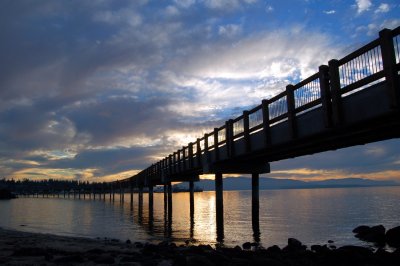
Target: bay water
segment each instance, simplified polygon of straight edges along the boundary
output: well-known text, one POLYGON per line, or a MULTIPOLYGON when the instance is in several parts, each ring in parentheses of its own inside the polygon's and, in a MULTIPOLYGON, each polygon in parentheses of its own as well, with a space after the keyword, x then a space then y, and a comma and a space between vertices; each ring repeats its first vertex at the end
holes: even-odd
MULTIPOLYGON (((359 245, 367 245, 354 237, 352 231, 357 225, 383 225, 388 229, 400 225, 400 187, 370 187, 366 188, 338 188, 275 190, 260 190, 260 205, 259 230, 252 227, 251 202, 251 191, 224 191, 224 223, 222 243, 227 246, 240 245, 245 242, 258 242, 265 247, 273 245, 286 246, 288 238, 295 237, 307 245, 316 244, 326 244, 329 239, 337 246, 352 244, 359 245)), ((164 209, 163 193, 154 193, 154 202, 153 213, 149 212, 147 193, 144 194, 142 207, 140 208, 137 193, 131 205, 129 194, 125 194, 124 201, 121 201, 117 193, 114 201, 107 195, 105 199, 72 198, 52 198, 22 198, 0 201, 0 227, 25 231, 72 236, 80 236, 94 238, 106 238, 146 242, 159 242, 167 239, 181 244, 187 240, 195 244, 217 244, 217 235, 215 205, 215 192, 205 192, 195 193, 194 213, 191 220, 189 198, 189 193, 173 193, 172 212, 168 216, 164 209)))

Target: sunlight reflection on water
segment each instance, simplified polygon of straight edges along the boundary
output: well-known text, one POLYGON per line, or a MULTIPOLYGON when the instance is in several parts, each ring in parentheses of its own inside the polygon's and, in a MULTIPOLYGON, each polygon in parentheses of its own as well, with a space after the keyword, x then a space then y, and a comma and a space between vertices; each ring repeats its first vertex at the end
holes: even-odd
MULTIPOLYGON (((143 208, 139 208, 137 195, 135 195, 133 205, 130 204, 130 197, 125 195, 125 201, 121 203, 117 194, 114 203, 108 197, 104 200, 49 198, 23 198, 7 201, 0 201, 0 226, 19 230, 77 236, 117 238, 123 241, 130 239, 134 241, 161 241, 167 238, 177 242, 191 240, 196 243, 215 244, 217 235, 214 192, 195 193, 195 209, 192 224, 190 218, 189 193, 173 193, 172 220, 164 212, 163 193, 154 193, 154 211, 151 219, 149 214, 147 193, 143 198, 143 208)), ((361 244, 352 234, 352 229, 361 224, 373 225, 382 224, 387 228, 400 225, 400 187, 383 187, 377 188, 304 189, 294 190, 270 190, 260 191, 260 243, 265 247, 276 244, 282 247, 286 245, 288 237, 295 237, 307 244, 324 244, 329 240, 334 240, 336 245, 361 244)), ((225 191, 224 196, 224 244, 230 246, 239 245, 247 241, 254 242, 251 215, 251 191, 225 191)))

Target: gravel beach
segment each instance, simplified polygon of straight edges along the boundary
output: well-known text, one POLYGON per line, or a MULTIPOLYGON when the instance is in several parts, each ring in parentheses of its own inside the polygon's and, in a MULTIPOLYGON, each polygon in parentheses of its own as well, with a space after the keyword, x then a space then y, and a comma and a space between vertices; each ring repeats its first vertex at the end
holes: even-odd
POLYGON ((400 265, 400 249, 388 253, 383 249, 372 250, 364 247, 346 246, 337 248, 332 245, 328 246, 314 245, 310 247, 306 247, 299 241, 295 239, 288 239, 288 245, 282 248, 275 246, 267 248, 259 248, 253 243, 248 243, 232 248, 221 247, 213 248, 207 245, 192 246, 188 245, 177 246, 173 243, 162 242, 158 244, 122 242, 115 239, 95 239, 59 236, 46 234, 30 233, 4 229, 0 229, 0 265, 158 265, 162 266, 175 265, 199 265, 203 266, 214 265, 394 265, 400 265))

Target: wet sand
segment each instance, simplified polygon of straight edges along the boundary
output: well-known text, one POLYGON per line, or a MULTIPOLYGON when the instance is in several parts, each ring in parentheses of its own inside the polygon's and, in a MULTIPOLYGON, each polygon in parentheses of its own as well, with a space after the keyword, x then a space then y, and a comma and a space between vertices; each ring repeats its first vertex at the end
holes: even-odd
POLYGON ((157 244, 121 242, 115 239, 95 239, 59 236, 47 234, 30 233, 4 229, 0 228, 0 265, 158 265, 162 266, 175 265, 197 265, 201 266, 216 265, 394 265, 400 265, 400 250, 390 252, 380 249, 374 251, 365 247, 347 246, 338 248, 334 247, 316 245, 309 247, 304 246, 301 242, 295 239, 289 239, 286 247, 282 248, 275 246, 267 248, 261 248, 251 243, 247 243, 240 247, 229 248, 221 247, 213 248, 207 245, 194 246, 186 245, 177 246, 173 243, 162 242, 157 244))

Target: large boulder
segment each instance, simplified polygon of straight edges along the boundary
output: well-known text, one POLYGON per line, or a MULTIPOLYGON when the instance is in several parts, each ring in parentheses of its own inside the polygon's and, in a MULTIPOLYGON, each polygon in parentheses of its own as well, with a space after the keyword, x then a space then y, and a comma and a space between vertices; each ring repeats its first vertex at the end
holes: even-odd
POLYGON ((360 239, 368 242, 372 242, 379 245, 384 245, 385 243, 385 234, 386 228, 382 225, 378 225, 370 227, 366 226, 360 226, 353 230, 353 232, 356 232, 356 237, 360 239))
POLYGON ((386 233, 386 243, 391 246, 399 248, 400 246, 400 226, 398 226, 388 230, 386 233))

